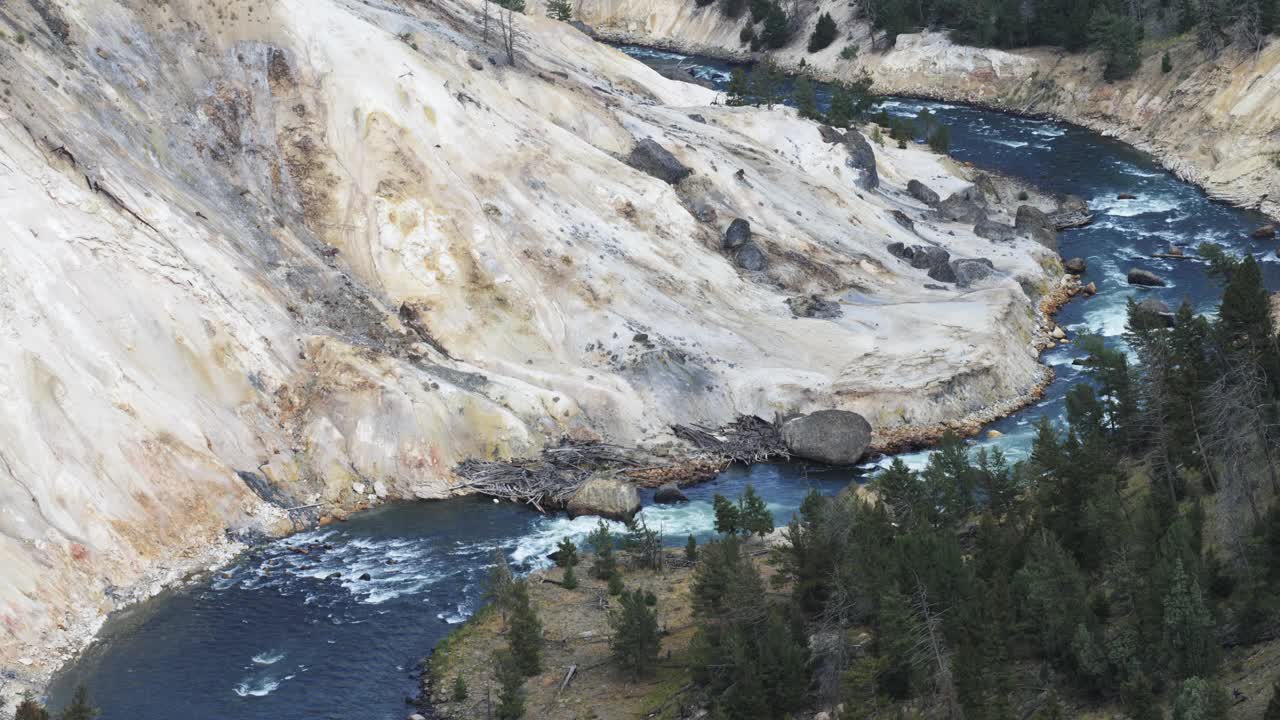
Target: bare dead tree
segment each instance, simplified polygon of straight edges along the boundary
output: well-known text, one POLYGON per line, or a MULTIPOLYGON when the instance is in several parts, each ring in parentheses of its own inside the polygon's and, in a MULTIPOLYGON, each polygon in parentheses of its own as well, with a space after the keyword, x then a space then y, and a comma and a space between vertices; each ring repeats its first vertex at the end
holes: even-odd
POLYGON ((502 43, 507 59, 509 65, 515 65, 515 50, 516 32, 513 15, 513 10, 509 7, 500 7, 498 14, 498 21, 502 43))
POLYGON ((920 666, 927 667, 932 687, 933 716, 942 720, 963 720, 963 712, 955 685, 952 671, 951 654, 946 644, 942 629, 942 612, 935 611, 930 605, 925 586, 917 577, 917 588, 912 599, 912 605, 920 621, 917 627, 913 647, 913 655, 920 666))
POLYGON ((489 36, 490 14, 490 8, 491 0, 484 0, 483 5, 484 10, 483 21, 483 41, 488 44, 489 36))

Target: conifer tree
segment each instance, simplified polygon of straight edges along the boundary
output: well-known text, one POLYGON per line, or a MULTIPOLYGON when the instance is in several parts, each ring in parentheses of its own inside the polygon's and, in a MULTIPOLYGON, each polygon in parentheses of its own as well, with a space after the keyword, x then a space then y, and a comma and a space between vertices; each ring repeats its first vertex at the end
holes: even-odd
POLYGON ((607 524, 601 519, 594 531, 588 537, 588 543, 594 548, 594 556, 591 570, 591 574, 594 578, 607 581, 617 573, 617 564, 613 537, 607 524))
POLYGON ((579 559, 576 545, 571 538, 567 537, 560 541, 557 546, 556 563, 558 566, 567 568, 577 565, 579 559))
POLYGON ((547 17, 564 22, 572 21, 573 13, 572 6, 568 0, 547 0, 546 11, 547 17))
POLYGON ((793 99, 801 117, 812 119, 818 119, 815 90, 812 82, 806 75, 801 75, 796 81, 793 88, 793 99))
POLYGON ((497 720, 519 720, 525 716, 525 691, 523 687, 525 676, 518 661, 510 651, 500 651, 495 653, 494 662, 498 682, 500 687, 499 704, 496 713, 497 720))
POLYGON ((690 534, 688 537, 685 548, 685 558, 687 562, 692 563, 697 561, 698 555, 698 546, 697 541, 694 535, 690 534))
POLYGON ((777 49, 783 47, 790 38, 790 28, 787 16, 779 2, 773 0, 770 4, 769 10, 765 18, 761 38, 764 45, 771 49, 777 49))
POLYGON ((465 680, 461 674, 455 675, 451 696, 452 702, 460 702, 466 700, 469 694, 468 687, 465 680))
POLYGON ((50 720, 50 715, 46 708, 31 695, 26 695, 18 705, 14 716, 14 720, 50 720))
POLYGON ((835 22, 829 13, 823 12, 819 17, 814 30, 811 35, 808 44, 808 52, 814 53, 826 48, 834 41, 838 34, 835 22))
POLYGON ((1206 604, 1198 581, 1186 572, 1182 559, 1178 557, 1174 564, 1168 590, 1163 603, 1163 651, 1170 669, 1176 677, 1184 678, 1211 673, 1216 666, 1217 650, 1214 620, 1206 604))
POLYGON ((754 534, 761 537, 773 531, 774 527, 773 517, 764 500, 756 492, 753 485, 749 484, 739 502, 740 529, 746 535, 754 534))
POLYGON ((494 551, 493 564, 488 576, 485 592, 485 600, 499 609, 504 626, 506 625, 511 605, 511 596, 515 581, 506 557, 501 550, 494 551))
POLYGON ((750 97, 746 75, 741 68, 735 68, 731 73, 729 82, 726 91, 726 103, 731 106, 739 106, 748 104, 750 101, 750 97))
POLYGON ((574 565, 568 565, 563 573, 561 583, 564 588, 570 590, 576 589, 578 586, 578 582, 574 565))
POLYGON ((723 495, 717 494, 713 498, 713 506, 715 518, 715 530, 722 535, 734 535, 741 529, 739 507, 723 495))
POLYGON ((93 720, 100 715, 100 711, 90 704, 86 687, 81 685, 76 688, 71 703, 64 709, 60 716, 60 720, 93 720))
POLYGON ((521 672, 528 677, 541 672, 542 625, 530 601, 527 584, 524 580, 514 583, 511 595, 512 612, 508 640, 512 656, 521 672))
POLYGON ((613 660, 621 670, 635 680, 650 674, 656 666, 660 643, 656 615, 649 608, 644 594, 641 590, 623 591, 619 597, 620 608, 609 615, 609 622, 613 633, 610 642, 613 660))

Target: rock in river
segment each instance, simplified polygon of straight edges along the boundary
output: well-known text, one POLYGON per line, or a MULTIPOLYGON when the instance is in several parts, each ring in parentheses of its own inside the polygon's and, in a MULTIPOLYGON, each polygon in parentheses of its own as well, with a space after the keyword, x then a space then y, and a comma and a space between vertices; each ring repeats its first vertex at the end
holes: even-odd
POLYGON ((871 428, 866 419, 856 413, 839 410, 823 410, 787 421, 782 427, 781 434, 789 452, 798 458, 836 465, 846 465, 856 463, 861 457, 870 443, 871 428))
POLYGON ((602 477, 595 477, 586 481, 573 495, 565 507, 571 516, 592 515, 623 521, 630 520, 640 508, 640 499, 635 487, 631 484, 616 478, 602 477))
POLYGON ((1271 239, 1277 236, 1277 225, 1273 224, 1261 226, 1250 234, 1253 239, 1271 239))
POLYGON ((1066 272, 1075 275, 1083 274, 1086 270, 1086 261, 1080 257, 1073 257, 1063 262, 1063 267, 1066 272))
POLYGON ((1163 287, 1168 284, 1163 278, 1150 271, 1138 268, 1134 268, 1128 271, 1127 280, 1129 284, 1152 287, 1163 287))
POLYGON ((651 138, 646 138, 637 142, 628 159, 628 164, 637 169, 673 185, 678 183, 692 173, 691 169, 684 165, 670 152, 651 138))
POLYGON ((679 488, 675 483, 666 483, 658 488, 655 492, 654 499, 654 503, 665 504, 670 504, 682 502, 686 502, 688 498, 679 488))

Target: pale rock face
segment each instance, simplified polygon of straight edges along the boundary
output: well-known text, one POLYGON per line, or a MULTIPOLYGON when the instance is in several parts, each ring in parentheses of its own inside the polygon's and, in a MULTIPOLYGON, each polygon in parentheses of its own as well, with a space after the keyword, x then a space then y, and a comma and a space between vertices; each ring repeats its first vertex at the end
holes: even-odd
MULTIPOLYGON (((1216 198, 1280 216, 1280 136, 1273 132, 1280 120, 1280 39, 1273 38, 1258 53, 1234 46, 1213 57, 1198 49, 1193 36, 1181 39, 1168 46, 1175 70, 1166 74, 1160 68, 1166 45, 1151 50, 1132 79, 1111 83, 1102 79, 1103 59, 1099 53, 1076 55, 1049 49, 1004 50, 954 45, 943 33, 903 34, 888 52, 873 49, 873 34, 865 19, 855 16, 862 4, 836 0, 820 0, 808 8, 794 40, 769 56, 782 67, 796 69, 803 59, 806 71, 830 79, 871 75, 877 91, 971 102, 1019 112, 1053 115, 1116 137, 1152 153, 1177 175, 1200 185, 1216 198), (842 32, 831 46, 817 53, 808 54, 805 43, 821 12, 829 12, 842 32), (849 44, 858 50, 852 61, 840 56, 849 44)), ((599 36, 695 53, 745 59, 749 50, 737 38, 745 19, 727 19, 714 3, 701 9, 686 0, 585 0, 574 7, 599 36)), ((542 0, 531 0, 531 12, 541 12, 542 0)))
POLYGON ((922 178, 945 196, 966 186, 940 159, 923 151, 874 147, 882 191, 861 191, 844 147, 828 145, 791 111, 713 106, 714 92, 669 80, 562 23, 521 16, 517 66, 480 40, 480 3, 467 0, 369 4, 337 0, 80 0, 53 4, 53 25, 24 3, 0 6, 0 16, 28 40, 0 45, 0 336, 0 667, 36 684, 95 631, 108 611, 230 557, 243 538, 387 499, 450 496, 452 467, 466 457, 526 456, 565 434, 589 431, 619 444, 663 441, 672 422, 724 423, 738 413, 806 412, 831 407, 858 411, 878 429, 950 421, 1025 395, 1043 378, 1032 343, 1040 319, 1021 285, 1050 291, 1053 256, 1028 239, 994 245, 961 226, 916 219, 913 234, 892 219, 908 179, 922 178), (955 258, 990 258, 993 276, 965 291, 926 290, 924 274, 887 253, 888 243, 939 243, 955 258), (638 137, 651 137, 694 172, 673 187, 622 162, 638 137), (745 217, 769 263, 763 273, 743 274, 719 248, 728 220, 745 217), (840 304, 838 318, 795 319, 785 299, 811 293, 840 304), (698 220, 689 207, 713 208, 717 222, 698 220))

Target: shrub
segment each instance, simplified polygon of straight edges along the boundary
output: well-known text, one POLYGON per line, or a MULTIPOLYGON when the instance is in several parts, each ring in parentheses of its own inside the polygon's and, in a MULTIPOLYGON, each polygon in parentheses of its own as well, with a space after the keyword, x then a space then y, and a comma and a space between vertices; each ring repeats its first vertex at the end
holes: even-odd
POLYGON ((745 24, 739 34, 739 39, 741 44, 749 44, 755 37, 755 30, 753 24, 745 24))
POLYGON ((608 594, 616 596, 620 594, 624 591, 624 584, 620 574, 615 573, 609 577, 608 584, 608 594))
POLYGON ((857 58, 858 54, 858 48, 856 44, 850 43, 842 49, 839 56, 841 60, 851 61, 857 58))
POLYGON ((1166 74, 1170 73, 1173 69, 1171 58, 1167 50, 1162 57, 1161 66, 1162 72, 1166 74))
POLYGON ((578 588, 578 583, 574 566, 570 565, 565 570, 562 579, 562 585, 565 589, 572 590, 578 588))
POLYGON ((697 541, 693 534, 689 534, 685 549, 685 559, 691 563, 696 562, 698 554, 698 548, 697 541))
POLYGON ((651 591, 646 591, 644 595, 644 600, 646 605, 651 607, 656 606, 657 602, 657 596, 651 591))
POLYGON ((772 6, 772 0, 750 0, 750 19, 752 24, 758 23, 764 20, 767 16, 772 6))
POLYGON ((928 142, 930 149, 939 154, 945 154, 949 153, 950 143, 949 129, 944 125, 939 125, 928 138, 928 142))
POLYGON ((468 688, 465 680, 461 674, 455 676, 451 694, 453 702, 458 702, 466 700, 468 696, 468 688))
POLYGON ((810 37, 808 45, 808 52, 813 53, 817 52, 831 45, 837 35, 837 30, 836 25, 829 13, 824 12, 820 15, 814 30, 810 37))

